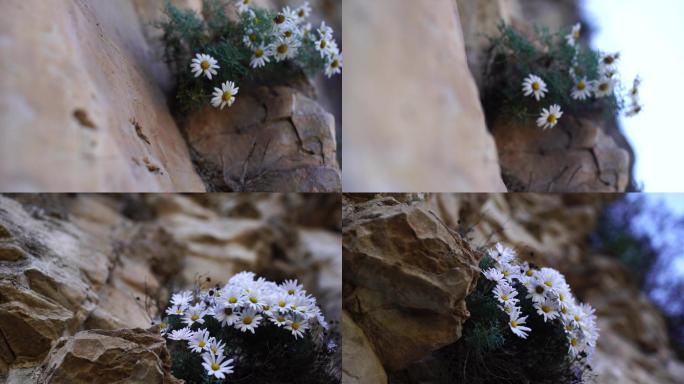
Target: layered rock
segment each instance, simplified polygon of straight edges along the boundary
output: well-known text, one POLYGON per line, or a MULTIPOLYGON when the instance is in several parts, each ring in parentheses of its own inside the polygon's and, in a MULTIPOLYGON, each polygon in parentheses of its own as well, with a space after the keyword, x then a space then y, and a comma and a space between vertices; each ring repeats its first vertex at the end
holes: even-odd
POLYGON ((9 383, 37 382, 45 359, 50 360, 50 380, 57 382, 81 382, 103 365, 112 364, 112 375, 133 375, 130 380, 156 380, 158 372, 156 360, 144 351, 147 360, 140 369, 124 368, 128 360, 115 354, 152 348, 163 361, 156 349, 144 343, 140 347, 121 341, 121 337, 135 344, 143 341, 101 331, 125 328, 148 328, 167 302, 170 289, 190 288, 196 283, 204 285, 224 284, 233 273, 249 269, 272 280, 296 278, 317 298, 326 316, 334 323, 341 315, 341 234, 334 229, 339 227, 339 207, 327 210, 338 222, 329 218, 303 226, 298 219, 308 211, 329 203, 324 195, 216 195, 215 196, 145 195, 108 196, 100 195, 36 195, 0 196, 0 346, 0 377, 9 383), (77 332, 98 329, 97 336, 77 332), (234 208, 222 211, 218 206, 234 208), (85 357, 78 354, 85 348, 85 357))
POLYGON ((238 192, 271 191, 331 192, 341 190, 341 174, 337 161, 334 117, 322 109, 315 101, 290 87, 262 87, 241 95, 233 106, 227 110, 207 109, 189 116, 183 125, 187 139, 203 177, 213 189, 238 192))
MULTIPOLYGON (((391 197, 380 198, 348 204, 343 214, 343 259, 344 279, 343 306, 364 334, 384 367, 389 370, 401 369, 430 352, 455 341, 460 337, 461 325, 469 316, 463 299, 473 289, 478 273, 478 256, 459 235, 449 230, 438 217, 422 207, 409 203, 402 203, 391 197)), ((348 366, 344 369, 350 377, 356 376, 354 367, 348 366)))
POLYGON ((346 0, 343 9, 344 20, 353 20, 353 27, 343 31, 347 52, 355 53, 346 57, 344 108, 345 129, 343 151, 345 166, 344 183, 346 191, 505 191, 498 166, 498 159, 492 138, 487 131, 477 89, 467 66, 465 46, 455 1, 451 0, 419 0, 402 2, 400 6, 393 0, 346 0))
POLYGON ((168 71, 150 48, 142 32, 139 20, 130 1, 69 1, 11 0, 4 3, 0 23, 0 32, 4 43, 0 45, 0 62, 4 72, 0 80, 0 126, 3 130, 0 145, 0 181, 5 191, 107 191, 202 191, 206 188, 193 168, 187 147, 170 113, 158 84, 168 82, 168 71))
POLYGON ((616 143, 595 120, 579 120, 571 119, 562 121, 557 127, 551 130, 541 130, 534 125, 496 124, 493 129, 501 162, 501 167, 504 180, 510 191, 567 192, 623 192, 627 187, 630 175, 630 154, 616 143))

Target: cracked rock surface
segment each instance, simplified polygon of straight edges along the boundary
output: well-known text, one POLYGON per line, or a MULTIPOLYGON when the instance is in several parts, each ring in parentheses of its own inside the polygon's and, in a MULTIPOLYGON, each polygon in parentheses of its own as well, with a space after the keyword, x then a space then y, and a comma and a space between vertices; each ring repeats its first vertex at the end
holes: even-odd
POLYGON ((624 192, 629 182, 630 164, 630 154, 612 139, 601 126, 598 119, 578 119, 568 118, 551 130, 542 130, 531 123, 524 125, 517 125, 510 122, 494 124, 493 132, 497 145, 504 179, 510 191, 551 192, 624 192))
POLYGON ((205 109, 190 116, 183 125, 188 142, 199 168, 205 171, 202 178, 214 190, 247 192, 254 191, 267 191, 329 192, 341 190, 341 173, 336 158, 336 144, 333 116, 324 110, 313 100, 292 88, 278 86, 274 87, 260 87, 249 93, 242 95, 230 109, 221 111, 214 108, 205 109))

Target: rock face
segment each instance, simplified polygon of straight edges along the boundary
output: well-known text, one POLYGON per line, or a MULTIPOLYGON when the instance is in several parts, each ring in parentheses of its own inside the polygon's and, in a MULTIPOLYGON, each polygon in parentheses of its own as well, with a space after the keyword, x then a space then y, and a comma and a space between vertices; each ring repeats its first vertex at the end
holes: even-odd
POLYGON ((170 371, 171 363, 165 340, 155 332, 138 329, 112 331, 95 330, 78 332, 75 336, 59 339, 46 363, 40 382, 77 384, 120 383, 145 383, 173 384, 183 382, 174 378, 170 371))
POLYGON ((241 95, 233 106, 227 112, 211 108, 194 114, 185 121, 183 126, 190 146, 200 169, 207 171, 202 176, 213 189, 239 192, 266 191, 332 192, 341 190, 341 175, 336 156, 336 143, 333 116, 322 109, 316 102, 291 88, 284 87, 256 88, 253 93, 241 95))
POLYGON ((630 157, 628 152, 618 146, 614 139, 607 135, 604 129, 593 120, 565 120, 553 129, 544 131, 533 125, 497 124, 493 128, 501 163, 503 177, 510 191, 554 192, 623 192, 627 187, 630 175, 630 157))
POLYGON ((169 79, 166 69, 154 55, 144 37, 138 18, 130 1, 68 1, 12 0, 4 2, 0 23, 0 65, 3 69, 0 86, 0 126, 2 133, 0 144, 0 183, 5 191, 107 191, 203 191, 205 187, 193 168, 186 145, 167 107, 165 98, 157 84, 169 79))
POLYGON ((425 0, 407 1, 398 6, 394 0, 349 0, 344 2, 343 13, 345 20, 354 20, 353 28, 344 28, 343 37, 347 52, 355 52, 346 58, 345 89, 343 96, 345 129, 343 150, 345 191, 365 192, 370 191, 505 191, 498 166, 498 159, 493 141, 486 128, 477 89, 468 69, 464 43, 455 2, 451 0, 425 0))
POLYGON ((370 343, 363 332, 345 312, 342 319, 342 330, 344 337, 342 348, 344 365, 343 370, 343 384, 380 384, 387 383, 387 376, 370 343))
MULTIPOLYGON (((478 273, 478 256, 456 233, 452 232, 435 216, 427 210, 411 203, 401 203, 392 197, 382 197, 377 199, 348 204, 343 214, 343 306, 367 338, 385 368, 391 371, 401 369, 430 352, 455 341, 460 337, 461 325, 469 315, 463 298, 474 288, 478 273)), ((356 368, 347 366, 344 370, 353 377, 356 368)))
POLYGON ((130 340, 125 330, 107 334, 104 330, 148 328, 167 303, 170 289, 188 288, 195 284, 223 284, 237 271, 250 270, 272 280, 296 278, 317 298, 327 318, 335 322, 341 318, 341 240, 338 204, 324 195, 251 194, 186 196, 176 195, 34 195, 0 196, 0 336, 0 381, 11 383, 36 382, 44 366, 50 369, 45 375, 55 382, 82 382, 102 365, 113 364, 112 375, 123 375, 139 382, 158 382, 157 360, 143 350, 150 349, 163 361, 163 357, 142 333, 130 340), (116 353, 142 353, 147 360, 138 369, 116 353), (334 219, 322 219, 325 206, 334 219), (98 329, 94 334, 81 331, 98 329), (302 220, 318 216, 318 220, 302 220), (84 364, 82 370, 73 367, 84 364))

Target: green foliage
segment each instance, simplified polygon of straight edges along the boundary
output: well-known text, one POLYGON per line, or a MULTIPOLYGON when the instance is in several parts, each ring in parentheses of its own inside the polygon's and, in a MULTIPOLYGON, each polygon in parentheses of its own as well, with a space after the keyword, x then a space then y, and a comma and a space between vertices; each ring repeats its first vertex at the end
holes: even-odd
POLYGON ((307 32, 302 39, 302 46, 291 63, 284 62, 276 63, 273 57, 265 67, 253 69, 249 65, 254 52, 243 41, 244 36, 251 36, 256 41, 267 45, 273 43, 276 38, 273 33, 275 12, 263 8, 251 7, 255 17, 249 17, 246 12, 233 19, 227 12, 226 0, 203 0, 204 17, 191 10, 181 9, 167 0, 165 6, 165 19, 155 24, 162 30, 162 41, 164 48, 164 58, 170 67, 175 78, 177 86, 176 97, 176 107, 181 112, 187 112, 204 107, 210 103, 214 88, 218 88, 222 82, 232 81, 239 86, 242 82, 269 84, 287 82, 288 77, 304 74, 311 76, 324 70, 327 61, 314 48, 312 33, 307 32), (191 61, 197 53, 209 54, 218 61, 220 68, 217 75, 211 80, 201 76, 195 79, 190 70, 191 61))
MULTIPOLYGON (((263 323, 254 334, 247 332, 242 332, 232 327, 223 327, 214 317, 206 316, 204 325, 195 324, 190 328, 194 331, 200 328, 206 328, 211 335, 226 342, 225 355, 234 359, 234 373, 227 376, 226 382, 235 383, 260 383, 271 384, 302 383, 307 384, 335 382, 335 373, 330 370, 335 356, 335 351, 327 346, 331 342, 335 342, 336 335, 328 333, 319 328, 314 329, 302 339, 295 340, 289 332, 272 324, 263 323)), ((183 379, 189 384, 219 383, 223 381, 210 378, 203 368, 200 354, 191 352, 185 341, 168 340, 167 344, 172 358, 172 371, 175 377, 183 379)), ((167 320, 170 330, 180 329, 184 327, 179 316, 171 315, 167 320)))
POLYGON ((547 28, 536 28, 535 36, 531 39, 502 22, 499 26, 499 36, 491 38, 490 59, 484 74, 484 105, 487 118, 491 122, 501 117, 523 124, 532 124, 539 115, 542 108, 547 108, 553 104, 558 104, 562 107, 564 114, 576 114, 588 111, 604 111, 606 118, 611 118, 624 108, 624 101, 617 87, 613 96, 601 98, 591 97, 584 101, 571 99, 571 92, 575 84, 571 71, 577 70, 577 78, 586 77, 588 81, 599 79, 599 53, 584 47, 573 47, 567 44, 563 32, 551 33, 547 28), (525 97, 521 90, 523 81, 530 73, 539 76, 546 82, 549 91, 544 98, 539 101, 531 97, 525 97))
MULTIPOLYGON (((536 314, 531 300, 526 298, 527 290, 520 283, 515 286, 523 313, 528 314, 527 324, 532 330, 525 340, 513 334, 508 325, 508 316, 500 309, 492 294, 495 283, 483 278, 478 283, 477 288, 465 299, 471 316, 464 325, 461 338, 457 342, 438 351, 435 356, 441 360, 451 362, 448 369, 436 373, 438 383, 466 383, 470 384, 499 383, 549 383, 558 384, 582 383, 582 373, 591 369, 587 366, 579 367, 568 355, 568 347, 566 335, 561 322, 544 322, 542 317, 536 314)), ((490 261, 485 258, 480 265, 489 265, 490 261)))

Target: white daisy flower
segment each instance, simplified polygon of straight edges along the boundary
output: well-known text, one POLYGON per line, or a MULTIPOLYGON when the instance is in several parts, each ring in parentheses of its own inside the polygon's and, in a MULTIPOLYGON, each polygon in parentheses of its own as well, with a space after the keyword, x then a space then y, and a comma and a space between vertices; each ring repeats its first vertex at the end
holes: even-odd
POLYGON ((236 0, 235 2, 238 8, 238 12, 241 13, 242 13, 246 12, 250 10, 250 6, 252 2, 252 0, 236 0))
POLYGON ((160 330, 160 335, 163 336, 167 334, 170 328, 168 322, 162 320, 159 324, 160 330))
POLYGON ((574 46, 579 43, 579 40, 581 36, 581 25, 582 24, 578 23, 573 26, 571 31, 570 34, 566 35, 565 38, 567 42, 568 45, 573 46, 574 46))
POLYGON ((613 94, 613 92, 615 85, 615 80, 607 77, 604 77, 594 82, 593 90, 596 98, 605 97, 613 94))
POLYGON ((224 326, 228 326, 232 325, 236 322, 238 318, 238 314, 234 307, 227 303, 221 303, 214 307, 214 317, 224 326))
POLYGON ((218 72, 215 70, 220 68, 216 59, 206 54, 199 54, 199 52, 193 60, 192 59, 191 68, 194 76, 197 77, 204 75, 211 80, 213 75, 217 75, 218 72))
POLYGON ((549 109, 543 108, 539 118, 537 120, 537 125, 544 129, 553 128, 558 122, 563 113, 559 105, 555 104, 551 105, 549 109))
POLYGON ((329 56, 329 59, 326 65, 325 73, 328 78, 330 78, 335 75, 341 73, 343 64, 343 55, 341 54, 334 53, 329 56))
POLYGON ((323 58, 324 58, 330 54, 331 43, 332 39, 326 36, 321 36, 321 38, 313 43, 316 50, 320 53, 322 59, 323 58))
POLYGON ((259 311, 263 309, 266 304, 267 306, 266 300, 266 296, 262 293, 260 289, 256 288, 248 291, 243 298, 244 305, 257 311, 259 311))
POLYGON ((517 310, 515 310, 509 314, 509 326, 512 332, 517 336, 524 339, 527 338, 528 334, 532 329, 524 325, 526 320, 528 316, 520 316, 520 312, 517 310))
POLYGON ((296 22, 299 23, 303 22, 303 21, 311 15, 312 9, 308 1, 306 1, 306 2, 294 10, 295 13, 297 18, 296 22))
POLYGON ((200 329, 193 333, 189 339, 188 348, 193 352, 199 353, 205 350, 209 349, 210 336, 208 331, 205 329, 200 329))
POLYGON ((603 54, 600 56, 599 63, 600 67, 605 70, 614 68, 616 64, 620 57, 620 53, 618 52, 619 53, 609 54, 603 54))
POLYGON ((293 58, 296 56, 299 46, 300 48, 301 43, 297 40, 280 37, 278 40, 271 45, 270 49, 273 53, 276 60, 278 62, 293 58))
POLYGON ((528 289, 528 293, 527 298, 531 299, 534 303, 543 302, 546 298, 548 288, 540 279, 535 278, 530 281, 530 285, 528 289))
POLYGON ((516 255, 515 251, 511 248, 505 247, 502 243, 497 243, 493 249, 488 250, 489 257, 496 261, 498 265, 502 265, 510 263, 516 255))
POLYGON ((206 369, 208 376, 213 376, 219 379, 225 379, 227 374, 232 374, 234 368, 231 364, 233 363, 233 359, 224 360, 226 359, 222 354, 218 355, 215 355, 209 352, 202 354, 203 361, 202 366, 206 369))
POLYGON ((510 284, 512 284, 514 279, 519 280, 520 276, 519 275, 519 268, 512 264, 506 263, 501 265, 500 270, 506 282, 510 284))
POLYGON ((228 285, 232 285, 243 286, 253 283, 256 276, 253 272, 247 271, 243 271, 236 274, 229 279, 228 285))
POLYGON ((269 317, 269 318, 276 326, 281 327, 285 326, 287 323, 288 319, 284 311, 274 311, 269 317))
POLYGON ((574 65, 570 68, 569 72, 570 76, 576 81, 581 78, 586 76, 586 74, 583 68, 578 65, 574 65))
POLYGON ((573 332, 568 335, 568 351, 572 358, 576 357, 582 351, 581 346, 580 336, 577 332, 573 332))
POLYGON ((310 310, 312 305, 312 301, 309 297, 302 295, 297 295, 292 298, 290 305, 290 309, 300 314, 303 314, 310 310))
POLYGON ((287 330, 291 331, 296 340, 299 336, 303 338, 305 332, 309 327, 308 321, 300 315, 295 314, 292 318, 287 320, 284 327, 287 330))
POLYGON ((172 304, 177 306, 183 308, 187 307, 192 301, 193 299, 193 295, 191 291, 182 291, 172 295, 171 302, 172 304))
POLYGON ((504 282, 500 282, 494 289, 493 292, 495 297, 501 304, 505 306, 510 305, 508 306, 513 306, 519 301, 515 297, 517 296, 518 292, 510 285, 504 282))
POLYGON ((254 52, 250 64, 251 68, 260 68, 265 66, 270 61, 269 57, 271 53, 268 47, 262 44, 254 49, 254 52))
POLYGON ((531 74, 522 82, 522 89, 526 97, 531 95, 538 101, 545 96, 548 91, 546 83, 539 77, 535 75, 531 74))
POLYGON ((168 315, 172 315, 183 316, 185 311, 184 308, 184 307, 177 305, 172 305, 171 307, 167 308, 168 309, 164 312, 168 315))
POLYGON ((285 291, 289 295, 295 296, 300 294, 304 292, 304 288, 303 285, 299 284, 297 280, 285 280, 284 282, 279 285, 279 287, 285 291))
POLYGON ((553 292, 556 293, 564 287, 565 282, 561 274, 556 270, 552 268, 541 268, 535 275, 535 279, 539 280, 553 292))
POLYGON ((498 284, 502 282, 505 282, 505 278, 502 272, 499 270, 495 268, 490 268, 483 272, 483 274, 487 279, 495 282, 498 284))
POLYGON ((213 97, 211 102, 214 107, 222 109, 226 106, 231 107, 235 101, 238 93, 239 88, 231 81, 227 81, 221 85, 221 88, 214 88, 213 97))
POLYGON ((560 314, 557 309, 558 308, 555 301, 547 297, 547 298, 540 302, 535 302, 534 306, 540 316, 542 316, 545 322, 558 318, 560 314))
POLYGON ((209 341, 208 349, 206 349, 214 355, 223 355, 225 346, 225 344, 221 341, 213 337, 211 337, 209 341))
POLYGON ((243 332, 250 331, 252 334, 259 325, 259 324, 262 319, 261 315, 257 314, 257 311, 251 308, 247 308, 243 310, 235 324, 236 328, 243 332))
POLYGON ((278 31, 282 31, 286 29, 289 29, 296 25, 296 14, 292 12, 288 6, 279 13, 274 17, 273 21, 274 25, 278 31))
POLYGON ((181 329, 172 331, 168 337, 169 339, 179 341, 183 340, 187 340, 193 335, 193 331, 188 327, 186 327, 181 329))
POLYGON ((576 100, 585 100, 591 96, 591 85, 587 82, 586 77, 578 80, 575 84, 571 93, 571 97, 576 100))
POLYGON ((322 21, 320 26, 317 30, 318 34, 322 37, 328 37, 331 41, 333 37, 333 29, 330 27, 326 25, 325 21, 322 21))
POLYGON ((234 308, 238 307, 242 305, 242 293, 240 289, 232 285, 228 285, 223 288, 221 295, 222 299, 221 300, 223 304, 234 308))
POLYGON ((258 35, 255 32, 249 31, 243 36, 243 42, 247 47, 251 49, 255 49, 258 47, 259 43, 260 40, 258 35))
POLYGON ((189 307, 185 313, 183 318, 183 322, 189 326, 191 326, 196 323, 200 324, 204 324, 204 320, 203 318, 206 314, 205 310, 201 304, 197 304, 197 305, 189 307))

